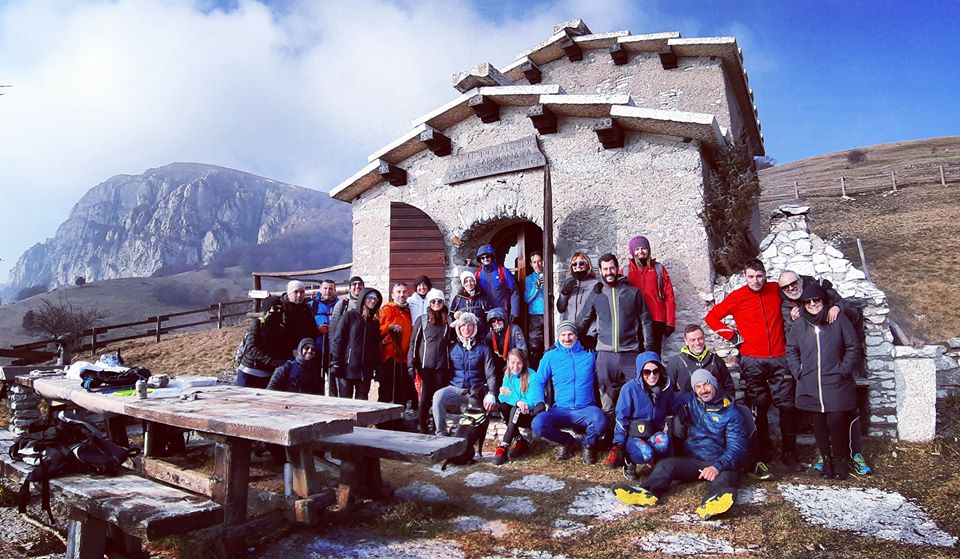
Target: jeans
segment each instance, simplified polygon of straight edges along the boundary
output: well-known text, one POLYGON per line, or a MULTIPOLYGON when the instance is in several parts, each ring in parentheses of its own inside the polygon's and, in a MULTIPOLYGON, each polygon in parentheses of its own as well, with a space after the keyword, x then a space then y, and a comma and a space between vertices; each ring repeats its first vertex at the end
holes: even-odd
POLYGON ((361 400, 368 400, 371 382, 368 380, 337 378, 338 394, 341 398, 349 398, 361 400))
POLYGON ((468 403, 468 397, 465 390, 454 386, 447 386, 436 391, 433 397, 432 406, 435 424, 436 434, 439 436, 446 436, 449 434, 447 428, 447 407, 458 408, 468 403))
POLYGON ((535 435, 565 446, 570 446, 576 442, 572 436, 562 431, 562 429, 570 429, 584 433, 583 442, 585 446, 595 446, 603 436, 606 423, 606 418, 601 409, 595 406, 588 406, 580 409, 575 409, 554 407, 537 415, 533 420, 531 425, 535 435))
POLYGON ((271 377, 270 376, 260 377, 248 374, 238 370, 236 380, 236 386, 247 387, 261 389, 265 389, 267 386, 271 377))

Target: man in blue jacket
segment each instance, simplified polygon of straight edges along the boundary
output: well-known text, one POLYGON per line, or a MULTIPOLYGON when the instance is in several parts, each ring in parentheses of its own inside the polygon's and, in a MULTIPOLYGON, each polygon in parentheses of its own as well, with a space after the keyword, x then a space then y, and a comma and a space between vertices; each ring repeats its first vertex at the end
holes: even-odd
POLYGON ((516 281, 511 271, 497 262, 496 255, 491 244, 480 246, 477 253, 477 259, 480 265, 475 272, 477 284, 489 303, 489 308, 500 307, 506 309, 512 323, 516 321, 520 311, 519 290, 516 281))
POLYGON ((530 258, 532 273, 526 275, 524 297, 527 306, 529 351, 528 356, 532 368, 537 368, 544 351, 544 289, 543 258, 540 252, 533 252, 530 258))
POLYGON ((732 400, 721 393, 717 381, 709 371, 698 369, 690 376, 694 393, 680 393, 674 411, 683 415, 688 426, 683 456, 667 458, 657 463, 647 481, 639 487, 623 486, 614 490, 618 499, 624 503, 652 507, 669 489, 673 481, 689 482, 704 480, 709 481, 706 496, 696 511, 704 521, 726 512, 733 506, 740 468, 747 458, 747 430, 743 417, 732 400))
POLYGON ((570 429, 584 433, 582 443, 583 460, 586 465, 596 463, 595 446, 603 435, 606 424, 606 419, 601 409, 596 406, 594 394, 594 354, 585 350, 577 340, 576 326, 571 321, 562 321, 557 328, 557 341, 555 347, 543 356, 536 375, 537 382, 531 388, 531 401, 543 401, 543 392, 548 382, 552 382, 555 403, 545 412, 539 414, 533 419, 532 428, 535 435, 560 444, 555 460, 567 460, 575 454, 577 441, 562 429, 570 429))
POLYGON ((336 382, 329 376, 330 348, 330 318, 339 299, 336 292, 336 283, 331 279, 325 279, 321 282, 319 292, 315 295, 311 305, 314 312, 314 318, 317 330, 315 339, 322 377, 325 381, 325 391, 327 396, 335 396, 335 390, 336 382))

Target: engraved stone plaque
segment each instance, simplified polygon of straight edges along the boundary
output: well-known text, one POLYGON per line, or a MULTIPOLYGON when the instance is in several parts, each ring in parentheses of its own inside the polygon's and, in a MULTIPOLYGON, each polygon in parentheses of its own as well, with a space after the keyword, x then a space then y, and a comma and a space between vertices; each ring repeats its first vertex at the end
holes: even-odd
POLYGON ((447 184, 453 184, 473 179, 522 170, 545 166, 546 161, 545 157, 539 149, 536 136, 530 136, 525 138, 488 147, 453 157, 445 172, 443 182, 447 184))

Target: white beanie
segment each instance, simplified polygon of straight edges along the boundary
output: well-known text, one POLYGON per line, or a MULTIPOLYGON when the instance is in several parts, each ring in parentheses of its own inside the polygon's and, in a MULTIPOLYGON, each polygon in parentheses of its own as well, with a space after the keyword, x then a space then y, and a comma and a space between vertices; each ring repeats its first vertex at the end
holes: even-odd
POLYGON ((292 280, 287 283, 286 292, 289 294, 301 290, 305 290, 305 286, 302 281, 296 280, 292 280))
POLYGON ((464 283, 463 282, 466 277, 475 278, 474 272, 473 272, 466 270, 462 272, 461 271, 459 278, 462 285, 464 283))
POLYGON ((445 300, 444 293, 439 289, 434 288, 429 290, 425 298, 428 303, 434 300, 445 300))

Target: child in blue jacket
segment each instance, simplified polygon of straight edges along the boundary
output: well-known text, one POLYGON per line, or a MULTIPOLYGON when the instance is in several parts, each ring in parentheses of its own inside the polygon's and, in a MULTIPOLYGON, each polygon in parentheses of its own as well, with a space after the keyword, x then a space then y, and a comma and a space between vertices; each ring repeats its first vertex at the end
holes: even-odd
POLYGON ((499 465, 506 463, 509 457, 515 458, 528 450, 528 443, 518 432, 519 427, 530 427, 533 417, 546 409, 541 390, 537 389, 538 385, 536 377, 537 373, 528 367, 525 351, 514 347, 507 354, 506 370, 498 398, 500 413, 507 425, 503 438, 495 453, 494 464, 499 465), (516 438, 516 442, 513 449, 509 449, 511 443, 516 438))

